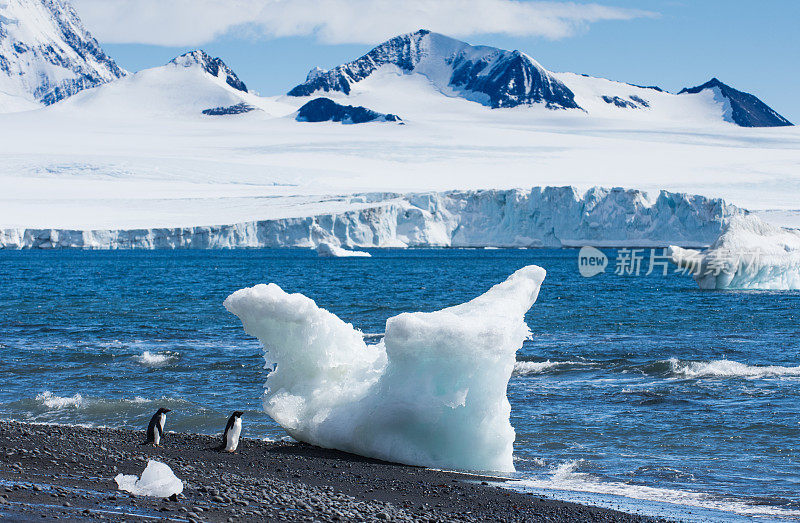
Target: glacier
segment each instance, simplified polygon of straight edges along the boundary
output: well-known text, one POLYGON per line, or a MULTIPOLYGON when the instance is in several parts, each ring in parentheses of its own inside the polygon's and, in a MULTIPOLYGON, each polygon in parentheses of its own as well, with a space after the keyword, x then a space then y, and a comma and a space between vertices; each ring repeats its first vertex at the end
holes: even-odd
POLYGON ((800 289, 800 230, 777 227, 765 222, 755 215, 740 215, 731 219, 720 235, 706 251, 670 246, 669 251, 672 261, 678 268, 690 273, 701 289, 750 289, 795 290, 800 289))
POLYGON ((653 200, 641 190, 593 188, 582 194, 576 188, 567 186, 523 189, 431 192, 402 194, 392 193, 369 193, 345 197, 352 209, 301 217, 279 218, 221 225, 191 227, 91 230, 15 228, 0 229, 0 248, 9 249, 81 248, 86 249, 165 249, 266 248, 289 247, 314 248, 324 243, 339 247, 514 247, 631 246, 649 247, 675 245, 696 247, 709 245, 719 234, 728 218, 746 212, 720 199, 662 191, 653 200))
POLYGON ((523 317, 536 300, 547 271, 533 265, 518 270, 507 279, 469 302, 433 312, 404 313, 387 319, 383 341, 368 346, 360 332, 301 293, 289 294, 275 284, 261 284, 234 292, 223 302, 226 309, 240 318, 247 333, 258 338, 264 347, 266 366, 270 371, 263 400, 265 411, 296 440, 403 464, 471 470, 514 471, 512 453, 515 433, 510 423, 510 406, 505 392, 514 367, 516 352, 531 332, 523 317))

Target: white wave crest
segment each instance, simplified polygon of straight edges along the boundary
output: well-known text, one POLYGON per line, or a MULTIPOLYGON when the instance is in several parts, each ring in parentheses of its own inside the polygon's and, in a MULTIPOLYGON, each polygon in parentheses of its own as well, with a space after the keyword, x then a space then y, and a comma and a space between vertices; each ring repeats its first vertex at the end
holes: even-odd
POLYGON ((134 356, 133 359, 137 362, 148 367, 159 367, 167 365, 177 361, 178 357, 178 354, 170 352, 160 353, 156 353, 148 351, 144 351, 141 355, 134 356))
POLYGON ((75 407, 77 408, 82 406, 84 402, 83 397, 78 393, 70 397, 60 397, 55 395, 49 391, 44 391, 36 396, 36 400, 40 402, 45 406, 52 409, 60 409, 70 407, 75 407))
POLYGON ((506 487, 522 491, 548 491, 560 499, 620 509, 622 498, 658 503, 664 503, 676 506, 674 517, 682 516, 678 506, 686 506, 750 516, 773 516, 794 518, 800 515, 800 511, 767 505, 752 505, 744 501, 718 498, 706 493, 669 489, 611 481, 604 481, 588 473, 577 471, 585 463, 582 459, 562 463, 552 468, 550 477, 539 479, 526 479, 507 483, 506 487), (557 492, 585 493, 610 497, 583 497, 579 495, 565 495, 557 493, 557 492))
POLYGON ((560 362, 558 361, 552 362, 548 360, 543 362, 517 361, 514 365, 513 375, 519 376, 543 373, 551 369, 569 366, 590 366, 594 364, 578 361, 566 361, 560 362))
POLYGON ((765 366, 749 365, 730 360, 715 360, 707 362, 683 361, 673 358, 668 361, 670 365, 670 372, 677 377, 694 379, 699 378, 758 378, 781 377, 800 377, 800 366, 791 367, 772 365, 765 366))

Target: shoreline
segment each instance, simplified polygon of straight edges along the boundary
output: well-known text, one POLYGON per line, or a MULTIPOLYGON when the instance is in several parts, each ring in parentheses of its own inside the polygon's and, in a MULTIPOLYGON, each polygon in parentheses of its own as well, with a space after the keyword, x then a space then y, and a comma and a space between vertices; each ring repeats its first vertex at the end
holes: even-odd
POLYGON ((1 421, 0 426, 0 519, 19 521, 49 519, 73 521, 104 519, 111 521, 137 520, 218 521, 559 521, 647 522, 654 519, 603 508, 549 499, 496 486, 503 478, 434 470, 390 463, 303 444, 243 439, 236 455, 215 451, 219 438, 205 435, 167 433, 162 448, 141 445, 143 431, 1 421), (130 495, 118 490, 113 478, 119 473, 141 475, 149 458, 167 463, 184 483, 184 492, 174 500, 130 495))

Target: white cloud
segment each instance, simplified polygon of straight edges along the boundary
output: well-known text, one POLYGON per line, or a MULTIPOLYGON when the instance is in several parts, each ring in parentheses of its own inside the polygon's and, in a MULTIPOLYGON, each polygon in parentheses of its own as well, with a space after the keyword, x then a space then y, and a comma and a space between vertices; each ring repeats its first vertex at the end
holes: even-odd
POLYGON ((424 28, 459 37, 477 34, 496 33, 517 36, 539 36, 551 39, 568 37, 596 22, 654 16, 651 12, 592 4, 523 1, 517 0, 71 0, 86 25, 100 41, 108 43, 139 43, 178 46, 191 46, 204 44, 224 34, 273 38, 292 36, 313 36, 326 43, 377 43, 395 35, 424 28))

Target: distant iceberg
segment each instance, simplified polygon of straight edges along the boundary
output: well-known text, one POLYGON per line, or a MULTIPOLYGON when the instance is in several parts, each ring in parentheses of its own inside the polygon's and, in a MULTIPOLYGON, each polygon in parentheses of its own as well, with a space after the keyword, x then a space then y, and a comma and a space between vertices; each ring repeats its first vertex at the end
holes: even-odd
POLYGON ((371 257, 371 254, 363 251, 349 250, 327 243, 321 243, 316 250, 320 257, 371 257))
POLYGON ((315 445, 405 464, 472 470, 513 471, 512 446, 516 435, 509 421, 510 406, 505 392, 515 364, 515 353, 531 333, 523 317, 536 300, 546 272, 539 266, 526 266, 472 301, 434 312, 404 313, 387 319, 384 338, 378 345, 367 345, 361 333, 302 294, 289 294, 273 283, 238 290, 224 301, 225 308, 240 318, 247 333, 257 337, 263 345, 269 374, 264 400, 264 410, 294 438, 315 445))
POLYGON ((787 229, 773 226, 752 215, 740 215, 732 218, 716 241, 705 251, 670 246, 669 251, 673 263, 693 276, 701 289, 757 289, 790 290, 800 289, 800 230, 787 229))

